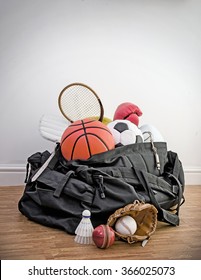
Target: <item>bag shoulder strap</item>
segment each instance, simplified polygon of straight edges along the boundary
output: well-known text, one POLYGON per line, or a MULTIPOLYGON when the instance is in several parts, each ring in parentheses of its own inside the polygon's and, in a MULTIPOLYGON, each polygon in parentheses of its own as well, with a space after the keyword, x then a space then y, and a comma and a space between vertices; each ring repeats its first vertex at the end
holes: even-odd
POLYGON ((135 169, 136 174, 141 184, 144 188, 148 194, 150 198, 152 204, 157 208, 158 212, 158 217, 160 221, 163 221, 175 226, 179 225, 179 216, 176 214, 171 213, 160 206, 155 197, 153 191, 149 185, 149 184, 146 178, 146 173, 142 171, 135 169))
POLYGON ((173 174, 177 179, 178 177, 182 185, 183 188, 185 183, 184 177, 184 173, 183 169, 182 164, 179 159, 177 153, 170 151, 169 150, 167 155, 168 157, 168 162, 165 169, 166 169, 165 172, 173 174))

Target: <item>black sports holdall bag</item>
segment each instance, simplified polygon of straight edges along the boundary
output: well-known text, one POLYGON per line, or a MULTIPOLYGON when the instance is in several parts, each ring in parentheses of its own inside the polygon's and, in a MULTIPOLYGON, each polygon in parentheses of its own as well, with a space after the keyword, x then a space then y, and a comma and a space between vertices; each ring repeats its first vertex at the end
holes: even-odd
POLYGON ((82 211, 86 209, 91 210, 91 220, 94 227, 101 224, 105 224, 110 215, 120 208, 137 200, 153 204, 158 209, 158 220, 173 225, 179 225, 179 210, 180 206, 184 201, 184 174, 182 165, 177 154, 171 151, 167 151, 167 145, 164 141, 151 143, 137 143, 116 148, 107 152, 97 154, 86 160, 76 160, 66 161, 62 156, 59 143, 55 149, 54 156, 51 156, 48 150, 42 153, 38 152, 28 158, 26 184, 24 192, 19 202, 18 206, 21 213, 31 220, 44 225, 62 229, 73 235, 82 217, 82 211), (49 157, 51 159, 45 169, 44 164, 49 157), (42 174, 34 177, 38 171, 42 174), (44 169, 41 173, 41 167, 44 169))

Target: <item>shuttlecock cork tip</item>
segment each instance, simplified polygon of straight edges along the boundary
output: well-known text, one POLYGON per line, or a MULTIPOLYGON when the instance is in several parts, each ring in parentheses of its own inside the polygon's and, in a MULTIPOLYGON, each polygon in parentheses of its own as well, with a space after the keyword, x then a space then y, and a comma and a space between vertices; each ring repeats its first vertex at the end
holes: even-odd
POLYGON ((91 216, 91 212, 89 210, 85 210, 82 212, 82 216, 85 218, 90 218, 91 216))

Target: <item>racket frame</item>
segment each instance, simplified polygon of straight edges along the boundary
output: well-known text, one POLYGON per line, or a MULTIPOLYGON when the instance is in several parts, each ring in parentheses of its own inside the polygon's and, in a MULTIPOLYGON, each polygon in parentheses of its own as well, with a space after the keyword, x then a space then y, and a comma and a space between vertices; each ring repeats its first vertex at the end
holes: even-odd
MULTIPOLYGON (((72 83, 63 88, 59 95, 58 100, 58 102, 59 108, 64 117, 72 123, 73 122, 77 120, 73 120, 68 117, 64 111, 61 104, 62 103, 61 100, 63 93, 69 88, 73 86, 81 86, 86 88, 92 92, 94 94, 98 101, 100 106, 100 116, 95 116, 100 118, 97 119, 102 122, 103 121, 104 113, 104 109, 101 101, 99 97, 95 91, 90 87, 87 85, 83 83, 74 82, 76 83, 72 83)), ((91 118, 90 116, 89 118, 91 118)))

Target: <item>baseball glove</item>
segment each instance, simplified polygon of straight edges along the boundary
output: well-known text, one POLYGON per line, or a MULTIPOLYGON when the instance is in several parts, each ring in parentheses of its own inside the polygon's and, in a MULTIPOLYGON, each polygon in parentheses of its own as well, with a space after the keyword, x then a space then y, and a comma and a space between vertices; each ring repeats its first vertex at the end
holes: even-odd
POLYGON ((129 243, 133 243, 138 241, 142 241, 142 246, 146 246, 145 245, 152 234, 155 232, 157 224, 157 215, 158 211, 152 204, 136 201, 135 200, 133 204, 129 204, 122 208, 116 210, 108 219, 107 224, 113 228, 117 237, 126 241, 129 243), (137 224, 137 228, 136 232, 132 235, 123 235, 119 233, 115 230, 115 224, 118 218, 122 217, 128 215, 130 215, 135 220, 137 224))

